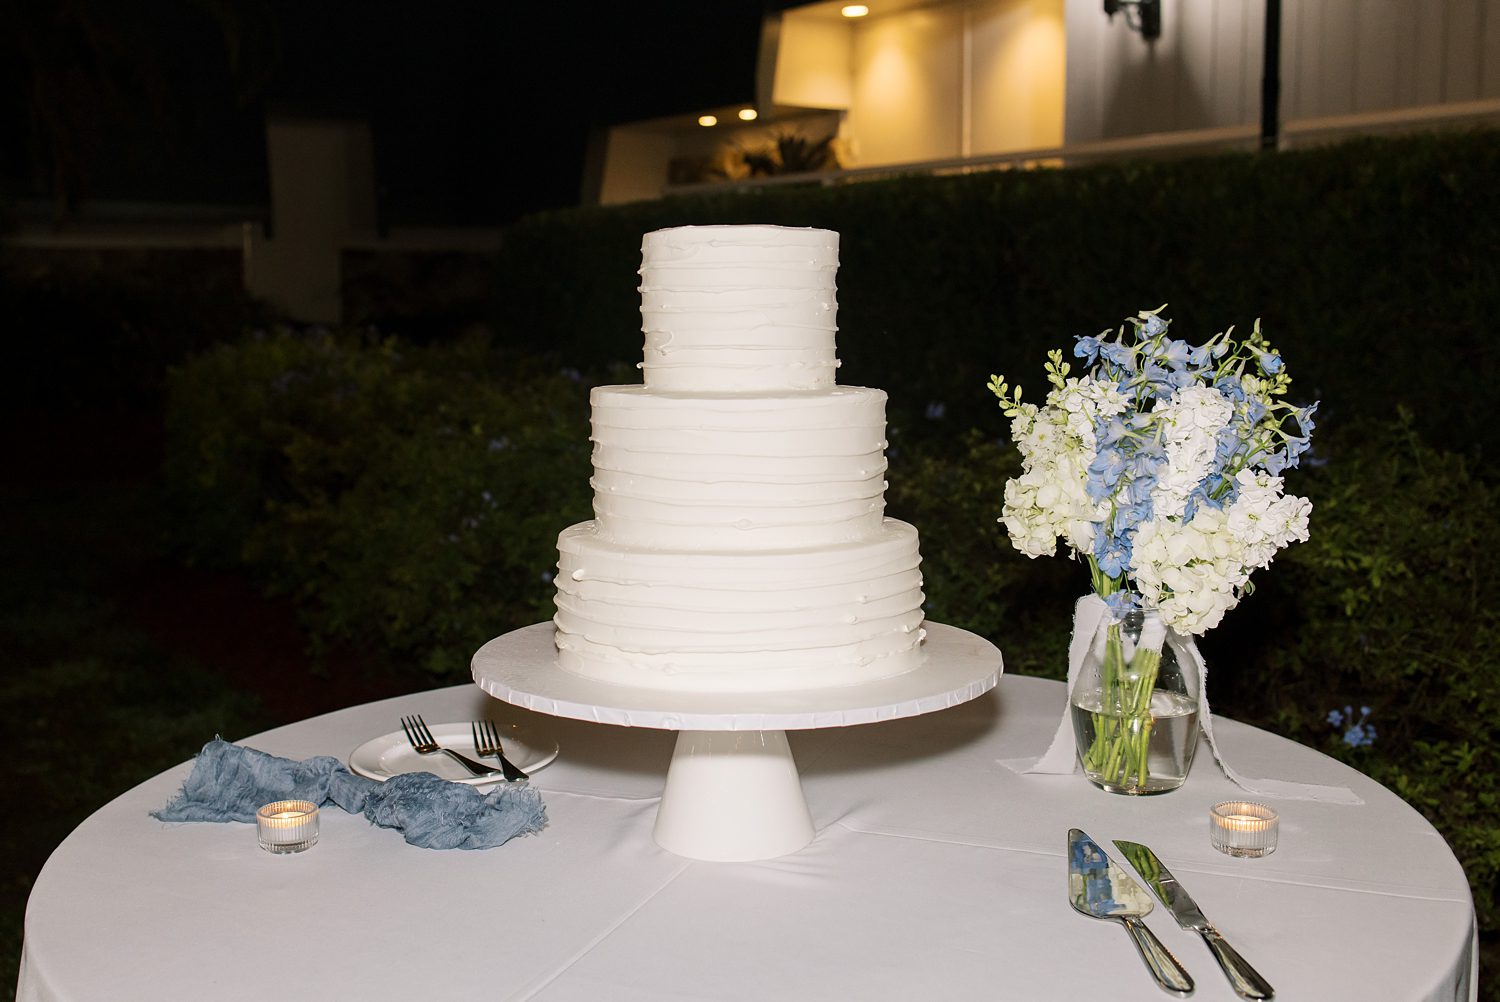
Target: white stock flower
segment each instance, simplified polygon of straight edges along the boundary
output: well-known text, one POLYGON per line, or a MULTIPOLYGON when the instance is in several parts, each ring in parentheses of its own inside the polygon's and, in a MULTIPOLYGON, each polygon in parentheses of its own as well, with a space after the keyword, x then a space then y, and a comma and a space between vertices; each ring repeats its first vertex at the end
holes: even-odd
POLYGON ((1058 412, 1060 422, 1091 457, 1096 447, 1095 424, 1098 417, 1110 417, 1123 413, 1127 408, 1130 399, 1112 383, 1094 381, 1089 375, 1081 378, 1067 379, 1062 387, 1054 388, 1047 396, 1047 409, 1058 412))
POLYGON ((1153 512, 1158 516, 1180 516, 1184 511, 1188 497, 1214 467, 1218 431, 1227 425, 1233 414, 1233 406, 1218 390, 1211 386, 1193 385, 1176 390, 1168 401, 1158 403, 1152 414, 1160 431, 1168 463, 1152 491, 1153 512))
POLYGON ((1311 501, 1297 496, 1283 494, 1283 479, 1260 471, 1245 469, 1236 475, 1240 493, 1227 509, 1227 520, 1230 530, 1240 542, 1244 550, 1244 562, 1250 570, 1268 566, 1276 552, 1293 541, 1305 541, 1309 538, 1308 529, 1311 501))

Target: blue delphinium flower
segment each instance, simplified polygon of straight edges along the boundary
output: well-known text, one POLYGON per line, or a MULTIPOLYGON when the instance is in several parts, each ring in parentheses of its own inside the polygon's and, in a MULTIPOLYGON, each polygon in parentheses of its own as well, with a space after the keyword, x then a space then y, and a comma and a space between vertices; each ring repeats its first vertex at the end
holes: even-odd
POLYGON ((1271 375, 1281 372, 1283 368, 1283 362, 1279 354, 1272 352, 1261 352, 1258 357, 1259 364, 1264 372, 1271 375))
POLYGON ((1184 340, 1176 339, 1169 339, 1165 343, 1161 352, 1157 356, 1158 361, 1163 363, 1175 370, 1181 370, 1189 366, 1192 352, 1191 348, 1184 340))
POLYGON ((1113 494, 1126 467, 1126 457, 1119 448, 1100 448, 1089 465, 1086 489, 1091 499, 1097 501, 1105 499, 1113 494))
POLYGON ((1135 350, 1127 346, 1112 342, 1100 342, 1098 350, 1101 357, 1107 362, 1119 368, 1129 372, 1135 372, 1137 367, 1135 350))
POLYGON ((1368 721, 1372 709, 1368 706, 1360 706, 1357 719, 1352 705, 1346 705, 1341 710, 1336 708, 1328 712, 1326 719, 1335 728, 1344 728, 1342 739, 1345 744, 1355 748, 1372 746, 1377 736, 1375 725, 1368 721))
POLYGON ((1097 336, 1080 336, 1075 339, 1074 353, 1075 357, 1083 359, 1090 365, 1094 364, 1100 352, 1101 342, 1097 336))
POLYGON ((1114 592, 1103 599, 1115 619, 1122 619, 1137 607, 1137 596, 1132 592, 1127 590, 1114 592))

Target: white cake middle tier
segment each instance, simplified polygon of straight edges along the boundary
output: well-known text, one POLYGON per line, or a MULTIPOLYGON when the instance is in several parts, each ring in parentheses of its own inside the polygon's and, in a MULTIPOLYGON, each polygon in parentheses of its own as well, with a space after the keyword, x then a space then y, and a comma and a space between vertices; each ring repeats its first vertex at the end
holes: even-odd
POLYGON ((855 387, 773 394, 697 394, 651 390, 641 386, 602 386, 591 392, 595 531, 599 538, 628 546, 739 551, 823 546, 865 538, 880 532, 884 512, 886 395, 883 390, 855 387))

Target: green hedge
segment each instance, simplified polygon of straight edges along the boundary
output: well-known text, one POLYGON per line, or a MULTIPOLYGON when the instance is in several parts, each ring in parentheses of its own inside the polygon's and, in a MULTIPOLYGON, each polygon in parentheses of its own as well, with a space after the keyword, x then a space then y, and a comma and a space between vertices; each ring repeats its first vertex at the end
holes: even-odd
POLYGON ((1487 326, 1500 312, 1500 270, 1493 266, 1500 228, 1500 132, 1360 141, 1322 149, 1056 170, 1017 171, 720 194, 555 213, 523 220, 504 235, 495 323, 505 344, 559 350, 571 365, 640 360, 638 268, 641 234, 659 227, 691 223, 760 222, 833 228, 842 234, 839 281, 841 382, 882 387, 892 393, 892 423, 916 433, 929 402, 946 404, 945 434, 992 425, 982 374, 1031 372, 1046 349, 1112 325, 1117 318, 1166 303, 1178 331, 1195 343, 1231 324, 1246 328, 1259 316, 1298 379, 1297 396, 1323 400, 1322 423, 1379 418, 1401 402, 1413 408, 1425 433, 1456 448, 1497 451, 1497 425, 1470 401, 1488 396, 1487 373, 1500 371, 1500 352, 1487 326))
POLYGON ((580 376, 537 361, 491 351, 478 341, 425 349, 369 337, 283 330, 217 348, 172 371, 167 419, 167 474, 180 551, 193 562, 246 566, 258 572, 272 591, 298 599, 318 640, 365 644, 450 679, 463 676, 474 648, 500 632, 550 617, 550 577, 558 529, 589 516, 587 390, 580 376))

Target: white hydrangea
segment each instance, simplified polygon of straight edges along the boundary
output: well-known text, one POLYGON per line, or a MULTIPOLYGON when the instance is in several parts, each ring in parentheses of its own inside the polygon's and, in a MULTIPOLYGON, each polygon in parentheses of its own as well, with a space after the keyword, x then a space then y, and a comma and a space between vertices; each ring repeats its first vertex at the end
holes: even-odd
POLYGON ((1249 579, 1242 558, 1244 548, 1230 529, 1227 517, 1222 510, 1204 507, 1188 523, 1175 519, 1154 519, 1142 525, 1136 533, 1132 555, 1134 578, 1145 604, 1158 609, 1165 623, 1182 633, 1202 634, 1219 624, 1224 614, 1238 602, 1239 590, 1249 579))
POLYGON ((1087 467, 1075 452, 1055 456, 1050 466, 1036 465, 1006 483, 1001 520, 1017 549, 1029 557, 1054 555, 1059 536, 1076 550, 1088 551, 1093 545, 1094 522, 1100 517, 1099 506, 1089 498, 1086 489, 1087 467))
POLYGON ((1131 571, 1145 603, 1158 608, 1164 622, 1183 633, 1201 634, 1217 626, 1225 613, 1236 605, 1254 570, 1267 566, 1278 551, 1292 541, 1306 541, 1311 504, 1308 499, 1282 494, 1282 479, 1259 471, 1243 470, 1238 473, 1239 496, 1224 509, 1201 507, 1189 522, 1175 518, 1156 518, 1142 525, 1135 536, 1131 571))
POLYGON ((1158 403, 1152 414, 1160 431, 1168 463, 1152 491, 1153 512, 1158 517, 1177 517, 1183 515, 1188 497, 1214 467, 1218 432, 1228 424, 1233 415, 1233 405, 1213 386, 1192 385, 1177 389, 1169 400, 1158 403))

